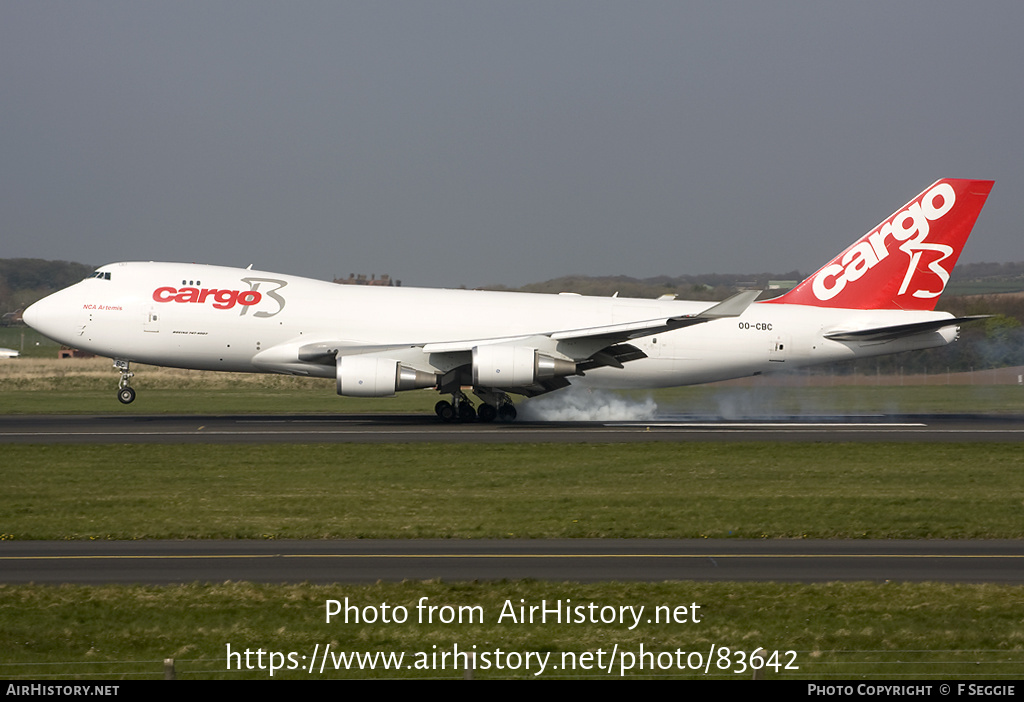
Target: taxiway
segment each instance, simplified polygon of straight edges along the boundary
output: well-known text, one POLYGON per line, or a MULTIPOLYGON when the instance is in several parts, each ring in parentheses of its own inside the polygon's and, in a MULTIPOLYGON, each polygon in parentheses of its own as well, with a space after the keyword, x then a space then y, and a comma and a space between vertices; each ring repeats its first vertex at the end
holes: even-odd
POLYGON ((968 541, 893 540, 690 540, 598 539, 548 540, 421 540, 241 541, 0 541, 0 583, 159 584, 237 580, 273 583, 366 583, 409 580, 486 581, 529 578, 553 581, 661 581, 678 580, 812 582, 835 581, 931 581, 1024 584, 1024 543, 1012 540, 968 541))

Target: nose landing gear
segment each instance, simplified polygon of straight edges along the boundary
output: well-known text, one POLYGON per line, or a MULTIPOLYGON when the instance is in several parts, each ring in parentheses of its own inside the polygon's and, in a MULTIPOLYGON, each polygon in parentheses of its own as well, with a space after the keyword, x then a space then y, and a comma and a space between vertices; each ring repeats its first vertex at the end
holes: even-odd
POLYGON ((135 390, 129 385, 130 380, 135 374, 129 370, 130 362, 128 361, 114 359, 114 368, 121 371, 121 375, 118 386, 117 398, 123 404, 130 404, 135 400, 136 394, 135 390))

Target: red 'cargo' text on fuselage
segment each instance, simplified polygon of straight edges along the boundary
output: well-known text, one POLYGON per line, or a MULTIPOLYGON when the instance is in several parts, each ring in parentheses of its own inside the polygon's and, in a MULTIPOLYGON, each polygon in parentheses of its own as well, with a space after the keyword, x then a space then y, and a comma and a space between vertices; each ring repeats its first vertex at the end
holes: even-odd
POLYGON ((169 302, 184 303, 205 303, 211 295, 213 299, 212 306, 218 309, 231 309, 237 304, 248 306, 257 305, 263 297, 258 291, 251 290, 247 291, 211 289, 201 289, 190 287, 175 288, 171 287, 160 287, 153 292, 152 299, 157 302, 165 303, 169 302))

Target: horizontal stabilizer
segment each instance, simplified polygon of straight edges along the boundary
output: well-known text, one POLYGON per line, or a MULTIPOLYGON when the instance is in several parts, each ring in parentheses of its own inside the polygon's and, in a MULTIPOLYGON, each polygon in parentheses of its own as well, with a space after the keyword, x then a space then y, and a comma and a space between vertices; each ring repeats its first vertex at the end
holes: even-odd
POLYGON ((915 323, 849 331, 837 331, 824 334, 825 338, 836 341, 885 341, 935 331, 947 327, 987 318, 990 315, 975 315, 966 317, 942 319, 915 323))

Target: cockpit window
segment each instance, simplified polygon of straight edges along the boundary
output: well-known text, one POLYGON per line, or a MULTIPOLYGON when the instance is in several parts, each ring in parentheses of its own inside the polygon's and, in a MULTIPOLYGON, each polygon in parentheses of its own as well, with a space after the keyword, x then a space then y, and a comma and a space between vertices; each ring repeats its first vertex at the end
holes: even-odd
POLYGON ((85 279, 96 279, 111 280, 111 272, 96 271, 85 279))

